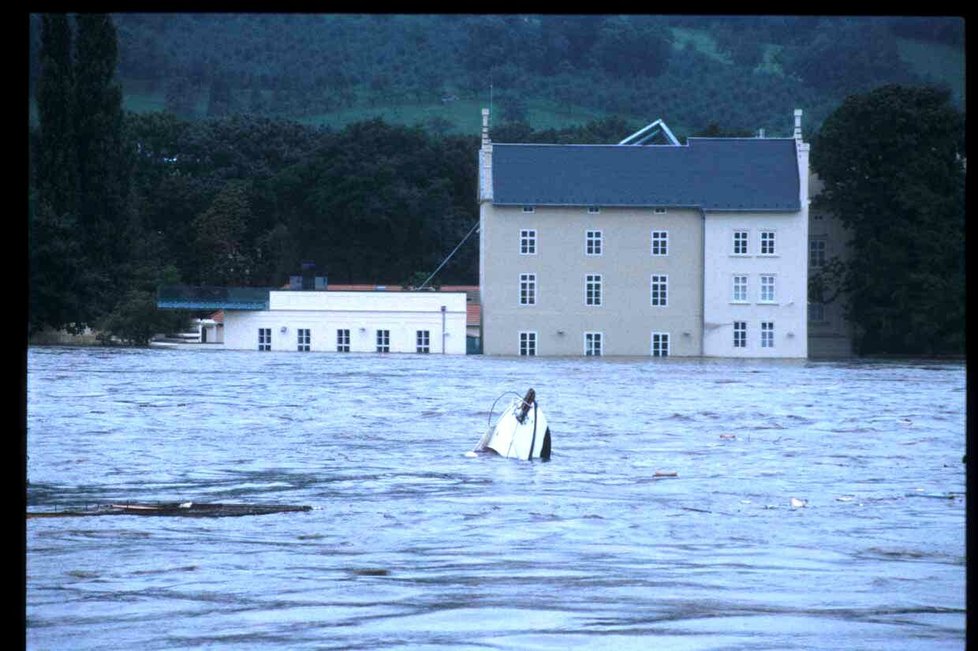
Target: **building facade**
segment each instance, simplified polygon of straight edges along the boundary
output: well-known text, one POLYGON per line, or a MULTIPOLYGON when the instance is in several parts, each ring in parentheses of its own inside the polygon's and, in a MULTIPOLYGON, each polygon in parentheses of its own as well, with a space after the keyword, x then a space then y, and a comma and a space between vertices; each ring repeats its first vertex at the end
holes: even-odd
POLYGON ((794 138, 690 138, 687 145, 536 145, 491 143, 485 110, 479 168, 480 234, 480 282, 483 318, 483 353, 494 355, 625 355, 634 356, 807 357, 808 145, 801 140, 800 111, 796 111, 794 138))
POLYGON ((216 291, 192 290, 160 296, 158 306, 165 309, 223 309, 223 344, 224 349, 265 351, 466 354, 466 292, 404 291, 329 291, 315 290, 238 290, 238 296, 232 290, 216 291))

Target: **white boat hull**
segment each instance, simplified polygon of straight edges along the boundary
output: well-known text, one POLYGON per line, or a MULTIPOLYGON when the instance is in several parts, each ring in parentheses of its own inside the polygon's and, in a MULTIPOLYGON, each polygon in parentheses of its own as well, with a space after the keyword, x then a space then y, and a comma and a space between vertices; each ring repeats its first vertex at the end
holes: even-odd
POLYGON ((546 417, 535 401, 528 407, 521 423, 520 418, 524 402, 516 398, 501 415, 492 430, 484 436, 479 448, 492 450, 502 456, 526 460, 537 458, 550 459, 550 434, 546 417))

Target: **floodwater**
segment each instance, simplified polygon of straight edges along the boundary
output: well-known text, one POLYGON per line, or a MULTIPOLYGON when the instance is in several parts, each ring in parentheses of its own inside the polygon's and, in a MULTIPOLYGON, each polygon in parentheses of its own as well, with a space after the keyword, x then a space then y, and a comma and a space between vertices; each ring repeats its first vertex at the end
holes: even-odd
POLYGON ((29 518, 26 523, 26 640, 28 649, 513 649, 821 649, 960 650, 965 647, 965 442, 966 376, 964 363, 728 361, 665 359, 550 359, 48 347, 27 350, 27 447, 28 511, 50 511, 130 500, 304 504, 310 512, 223 518, 113 516, 29 518), (465 455, 484 433, 495 398, 533 386, 551 425, 554 455, 549 463, 465 455))

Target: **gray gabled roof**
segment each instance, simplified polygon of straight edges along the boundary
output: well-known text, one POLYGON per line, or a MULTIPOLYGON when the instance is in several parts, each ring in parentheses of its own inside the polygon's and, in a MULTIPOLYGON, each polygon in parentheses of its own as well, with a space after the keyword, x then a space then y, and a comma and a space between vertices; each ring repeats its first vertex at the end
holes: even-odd
POLYGON ((499 205, 529 205, 698 207, 704 210, 731 211, 800 211, 799 184, 795 139, 754 138, 690 138, 685 146, 493 144, 493 203, 499 205))

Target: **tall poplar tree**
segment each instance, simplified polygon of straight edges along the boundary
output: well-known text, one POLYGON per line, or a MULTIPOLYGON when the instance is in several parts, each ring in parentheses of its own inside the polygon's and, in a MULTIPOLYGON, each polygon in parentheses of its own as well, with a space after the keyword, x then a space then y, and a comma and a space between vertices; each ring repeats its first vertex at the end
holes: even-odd
POLYGON ((86 322, 83 282, 85 267, 78 241, 78 163, 75 142, 75 92, 71 26, 65 14, 41 16, 40 73, 36 88, 38 127, 32 139, 32 170, 28 220, 29 300, 28 328, 31 333, 48 327, 78 332, 86 322))
POLYGON ((80 14, 76 17, 77 33, 75 71, 76 143, 79 173, 79 223, 81 227, 81 238, 90 274, 91 306, 96 316, 106 313, 121 295, 127 279, 130 223, 129 215, 131 158, 124 143, 121 87, 115 79, 118 54, 115 28, 110 17, 104 14, 80 14))

